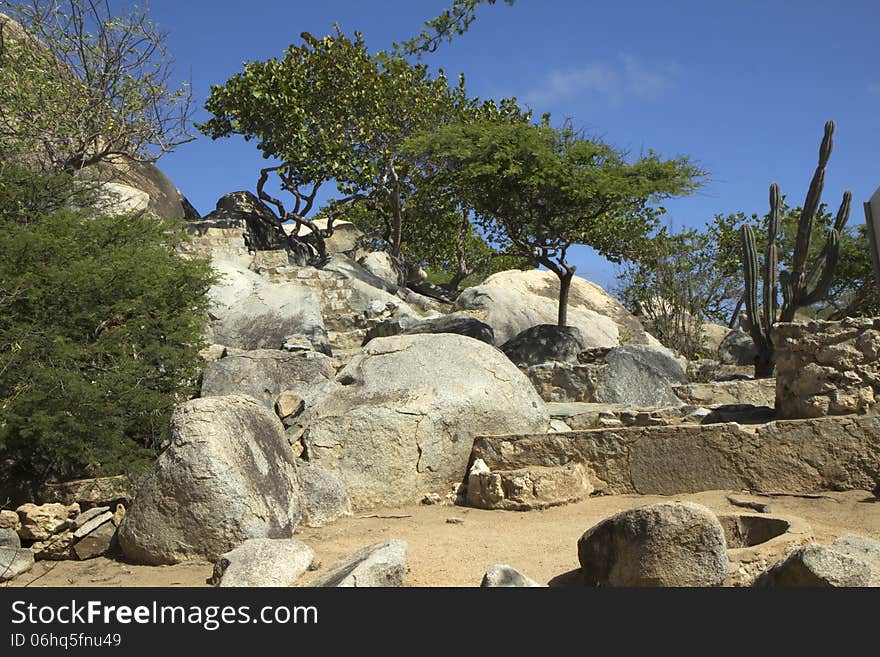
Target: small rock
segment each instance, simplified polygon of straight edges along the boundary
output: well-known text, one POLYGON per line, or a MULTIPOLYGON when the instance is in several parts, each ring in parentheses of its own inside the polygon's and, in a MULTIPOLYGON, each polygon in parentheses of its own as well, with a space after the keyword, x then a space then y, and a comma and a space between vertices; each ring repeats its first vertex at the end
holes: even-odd
POLYGON ((31 540, 44 541, 53 535, 65 530, 70 526, 71 522, 80 512, 79 504, 66 505, 55 503, 39 505, 28 503, 21 506, 16 510, 21 522, 19 533, 21 538, 31 540))
POLYGON ((21 528, 21 523, 18 515, 15 511, 7 510, 2 510, 0 513, 0 529, 10 529, 17 532, 21 528))
POLYGON ((403 541, 393 540, 387 542, 377 543, 364 548, 331 566, 325 575, 311 583, 311 587, 398 587, 402 585, 405 572, 407 544, 403 541))
POLYGON ((126 509, 124 505, 120 503, 116 505, 116 510, 113 516, 112 523, 117 527, 121 524, 125 517, 126 513, 126 509))
POLYGON ((85 560, 100 556, 106 553, 111 548, 116 531, 116 526, 111 522, 105 522, 89 533, 73 545, 73 550, 79 560, 85 560))
POLYGON ((72 527, 75 531, 94 518, 109 511, 111 507, 107 506, 101 506, 89 509, 80 514, 72 523, 72 527))
POLYGON ((294 334, 286 337, 281 347, 283 349, 290 352, 297 351, 313 351, 314 347, 312 342, 309 337, 303 334, 294 334))
POLYGON ((221 359, 227 355, 227 348, 223 345, 213 344, 197 352, 199 357, 206 362, 213 362, 221 359))
POLYGON ((277 415, 282 419, 298 416, 305 409, 305 401, 297 394, 291 391, 283 391, 277 396, 274 406, 277 415))
POLYGON ((10 580, 26 572, 32 568, 35 562, 33 550, 25 548, 0 547, 0 582, 10 580))
POLYGON ((550 422, 548 433, 564 433, 572 431, 571 427, 563 421, 558 419, 551 419, 550 422))
POLYGON ((455 517, 451 517, 446 519, 446 524, 462 524, 464 523, 464 519, 459 518, 455 517))
POLYGON ((490 567, 485 573, 480 586, 483 587, 541 587, 538 583, 527 577, 508 565, 501 564, 497 564, 490 567))
POLYGON ((75 538, 79 539, 83 538, 104 524, 110 522, 113 518, 115 514, 108 510, 100 515, 94 516, 86 522, 81 525, 74 533, 75 538))
POLYGON ((444 500, 439 494, 435 493, 430 493, 425 495, 421 501, 421 504, 426 505, 435 505, 442 504, 444 500))
POLYGON ((260 538, 248 540, 232 550, 222 555, 220 560, 228 563, 219 582, 219 587, 285 587, 293 585, 300 576, 308 569, 315 556, 311 548, 299 541, 291 539, 278 539, 260 538))
POLYGON ((42 541, 36 541, 29 546, 33 549, 35 560, 66 560, 74 558, 73 545, 76 540, 73 533, 68 531, 64 531, 53 535, 42 541))

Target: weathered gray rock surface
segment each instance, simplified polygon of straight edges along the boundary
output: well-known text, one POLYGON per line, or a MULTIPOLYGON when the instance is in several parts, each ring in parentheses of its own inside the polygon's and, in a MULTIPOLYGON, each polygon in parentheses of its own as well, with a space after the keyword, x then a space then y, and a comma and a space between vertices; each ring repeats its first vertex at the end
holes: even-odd
POLYGON ((687 383, 687 378, 681 363, 672 352, 662 347, 655 347, 643 345, 627 345, 610 350, 604 360, 608 370, 601 376, 595 395, 597 402, 627 404, 634 406, 650 407, 671 406, 680 402, 672 390, 672 385, 687 383))
POLYGON ((297 467, 303 504, 303 523, 311 527, 319 527, 340 517, 352 515, 351 505, 345 488, 337 476, 317 466, 301 460, 297 460, 297 467))
POLYGON ((577 327, 571 326, 565 326, 561 327, 555 324, 544 324, 531 327, 520 333, 509 340, 499 348, 520 368, 555 361, 576 363, 578 354, 589 346, 577 327))
POLYGON ((480 586, 483 587, 540 587, 541 585, 519 572, 509 565, 501 564, 497 564, 490 567, 485 573, 480 586))
POLYGON ((210 310, 209 340, 215 343, 246 350, 269 349, 280 349, 288 335, 295 334, 306 335, 317 351, 329 354, 330 350, 318 297, 313 290, 289 281, 270 282, 256 274, 234 263, 222 260, 213 260, 212 265, 222 279, 209 290, 210 310))
POLYGON ((293 456, 278 418, 258 401, 249 397, 231 395, 191 400, 181 405, 173 413, 171 443, 140 482, 134 499, 118 532, 119 542, 126 556, 133 561, 150 564, 169 564, 192 558, 218 559, 219 555, 251 538, 290 538, 303 513, 300 492, 293 456))
POLYGON ((325 574, 312 582, 311 587, 398 587, 402 585, 406 570, 406 558, 407 546, 404 541, 393 540, 371 545, 332 565, 325 574))
POLYGON ((834 547, 815 544, 810 544, 794 550, 787 557, 759 575, 752 586, 759 587, 782 587, 786 588, 813 587, 864 587, 877 584, 870 565, 863 558, 834 547))
POLYGON ((339 372, 336 380, 342 385, 300 416, 308 431, 304 438, 307 460, 336 474, 345 486, 354 508, 361 508, 417 502, 428 492, 445 492, 449 485, 464 479, 474 436, 486 432, 501 433, 529 427, 534 431, 546 431, 549 421, 547 410, 524 375, 498 350, 480 341, 452 334, 398 336, 374 339, 339 372))
POLYGON ((34 564, 34 554, 32 550, 26 548, 0 547, 0 582, 8 581, 26 572, 32 568, 34 564))
MULTIPOLYGON (((456 301, 456 308, 466 310, 492 327, 495 334, 496 344, 503 344, 523 331, 537 325, 557 322, 559 285, 558 278, 552 272, 537 270, 512 270, 496 273, 477 286, 465 289, 456 301)), ((616 300, 595 284, 575 276, 572 282, 568 310, 568 324, 577 327, 590 347, 613 347, 623 342, 637 344, 657 344, 655 340, 646 334, 639 320, 632 315, 616 300)))
POLYGON ((302 542, 292 539, 280 539, 259 538, 248 540, 220 557, 221 562, 225 561, 225 569, 219 584, 220 587, 285 587, 292 586, 306 570, 312 562, 314 555, 313 550, 302 542))
POLYGON ((336 371, 335 360, 321 353, 310 351, 289 352, 280 350, 261 349, 236 353, 209 364, 204 371, 201 389, 201 397, 209 397, 236 394, 248 395, 260 400, 272 410, 279 395, 285 391, 298 395, 309 405, 337 386, 335 382, 336 371))
POLYGON ((603 521, 584 533, 578 543, 578 554, 585 583, 592 586, 629 587, 708 587, 720 585, 727 576, 729 567, 724 532, 718 520, 709 509, 695 503, 664 502, 622 512, 603 521))
POLYGON ((748 333, 740 329, 734 329, 727 334, 721 342, 718 348, 718 359, 722 364, 743 365, 752 365, 757 352, 754 342, 748 333))

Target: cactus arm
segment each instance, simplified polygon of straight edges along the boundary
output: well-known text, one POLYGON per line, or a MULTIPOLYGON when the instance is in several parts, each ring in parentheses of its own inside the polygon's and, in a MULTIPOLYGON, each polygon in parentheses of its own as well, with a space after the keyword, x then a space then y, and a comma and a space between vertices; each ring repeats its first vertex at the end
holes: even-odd
POLYGON ((784 270, 779 273, 780 285, 783 297, 783 303, 782 310, 780 314, 780 322, 792 322, 797 307, 794 303, 794 295, 791 272, 784 270))
POLYGON ((848 190, 844 195, 834 222, 822 251, 816 259, 812 270, 807 277, 803 292, 802 305, 810 305, 819 301, 826 295, 832 281, 834 272, 839 257, 840 237, 849 217, 852 194, 848 190))
POLYGON ((777 271, 778 261, 776 241, 779 229, 779 222, 781 202, 778 185, 774 182, 770 188, 770 213, 768 223, 768 239, 764 265, 763 308, 763 333, 768 342, 772 331, 772 325, 776 321, 777 307, 777 271))
POLYGON ((823 250, 824 261, 824 265, 821 269, 817 268, 813 273, 820 272, 817 276, 810 276, 816 279, 812 290, 803 296, 803 305, 810 305, 819 301, 826 295, 833 280, 833 274, 836 267, 839 255, 840 235, 837 230, 832 229, 829 233, 827 242, 823 250))
POLYGON ((749 320, 749 331, 754 342, 759 351, 766 345, 766 341, 758 308, 757 280, 758 272, 758 263, 757 248, 753 228, 747 223, 742 226, 741 232, 743 251, 743 260, 745 291, 745 301, 746 309, 749 320))
POLYGON ((825 125, 823 138, 819 151, 819 161, 810 185, 799 221, 792 266, 791 279, 792 289, 794 293, 793 305, 798 306, 803 305, 798 298, 804 291, 804 274, 814 220, 824 186, 825 170, 833 145, 834 122, 830 120, 825 125))

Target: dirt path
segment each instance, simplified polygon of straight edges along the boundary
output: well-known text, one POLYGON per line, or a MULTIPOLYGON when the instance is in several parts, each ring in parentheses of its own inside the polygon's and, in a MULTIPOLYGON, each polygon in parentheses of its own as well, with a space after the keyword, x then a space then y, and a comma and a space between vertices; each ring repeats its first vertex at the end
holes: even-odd
MULTIPOLYGON (((464 507, 418 506, 369 512, 382 516, 410 516, 402 518, 344 518, 325 527, 298 529, 296 537, 313 548, 323 567, 302 577, 303 584, 317 576, 335 561, 368 544, 394 538, 408 542, 408 571, 405 584, 409 586, 478 586, 487 567, 496 563, 508 563, 540 583, 578 567, 576 543, 581 534, 599 521, 619 511, 663 500, 691 501, 706 505, 717 513, 750 512, 730 505, 726 498, 730 491, 710 491, 697 494, 674 496, 619 496, 597 497, 576 504, 535 512, 486 511, 464 507), (462 523, 447 523, 450 518, 462 519, 462 523)), ((19 586, 204 586, 213 569, 210 563, 194 562, 162 567, 138 566, 100 558, 84 562, 40 562, 29 572, 8 585, 19 586)), ((769 503, 773 515, 793 515, 804 519, 810 524, 817 542, 827 542, 844 533, 856 533, 880 539, 880 505, 866 490, 827 494, 833 499, 759 498, 740 493, 734 495, 769 503)))

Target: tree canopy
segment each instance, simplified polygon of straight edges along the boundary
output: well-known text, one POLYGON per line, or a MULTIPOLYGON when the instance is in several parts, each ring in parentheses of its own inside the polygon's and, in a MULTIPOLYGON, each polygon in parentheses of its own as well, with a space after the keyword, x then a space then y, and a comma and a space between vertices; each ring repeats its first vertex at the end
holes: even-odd
POLYGON ((165 48, 166 35, 151 22, 144 9, 135 8, 123 15, 113 15, 107 2, 87 0, 26 0, 19 2, 0 0, 0 9, 15 21, 0 17, 0 149, 4 157, 44 170, 73 172, 114 156, 126 156, 139 161, 152 161, 192 138, 187 131, 190 114, 190 87, 185 83, 174 85, 173 59, 165 48))
POLYGON ((113 216, 96 211, 90 193, 64 173, 44 177, 10 165, 0 168, 0 467, 0 477, 12 476, 5 467, 13 462, 16 476, 38 485, 43 481, 132 472, 147 464, 168 436, 168 421, 172 406, 196 394, 199 369, 198 353, 207 316, 207 291, 214 277, 206 261, 179 257, 174 248, 182 238, 175 225, 148 214, 113 216))
POLYGON ((602 141, 584 138, 568 126, 559 129, 522 122, 509 123, 487 120, 466 124, 449 125, 409 140, 405 150, 442 163, 433 178, 433 184, 447 190, 475 213, 475 221, 491 244, 510 254, 531 259, 556 273, 561 282, 559 325, 565 324, 568 288, 576 267, 568 262, 568 249, 574 244, 586 244, 614 262, 637 249, 655 225, 662 208, 652 206, 652 202, 664 197, 690 193, 698 187, 703 172, 685 157, 665 161, 653 152, 627 163, 625 155, 602 141))
MULTIPOLYGON (((222 86, 214 86, 205 107, 214 115, 198 128, 215 139, 237 134, 248 140, 257 139, 257 147, 273 164, 263 169, 257 184, 258 197, 277 208, 279 225, 292 220, 297 226, 291 241, 298 241, 300 226, 308 227, 318 263, 324 258, 324 238, 332 234, 334 219, 346 212, 364 218, 345 209, 350 202, 366 202, 376 221, 384 227, 383 237, 392 256, 401 257, 405 241, 419 230, 414 225, 422 220, 415 209, 425 210, 418 191, 430 166, 401 151, 406 138, 439 125, 490 116, 509 121, 527 121, 529 114, 520 110, 512 99, 482 102, 467 97, 463 77, 453 86, 442 71, 433 77, 425 65, 413 65, 398 55, 383 53, 371 56, 360 33, 349 38, 337 29, 335 34, 318 39, 304 32, 302 45, 290 45, 282 58, 249 63, 222 86), (319 188, 333 183, 343 196, 321 210, 329 219, 326 229, 318 229, 311 218, 319 188), (266 185, 271 175, 276 176, 281 190, 292 195, 292 205, 270 194, 266 185)), ((457 223, 447 227, 457 233, 457 223)))

